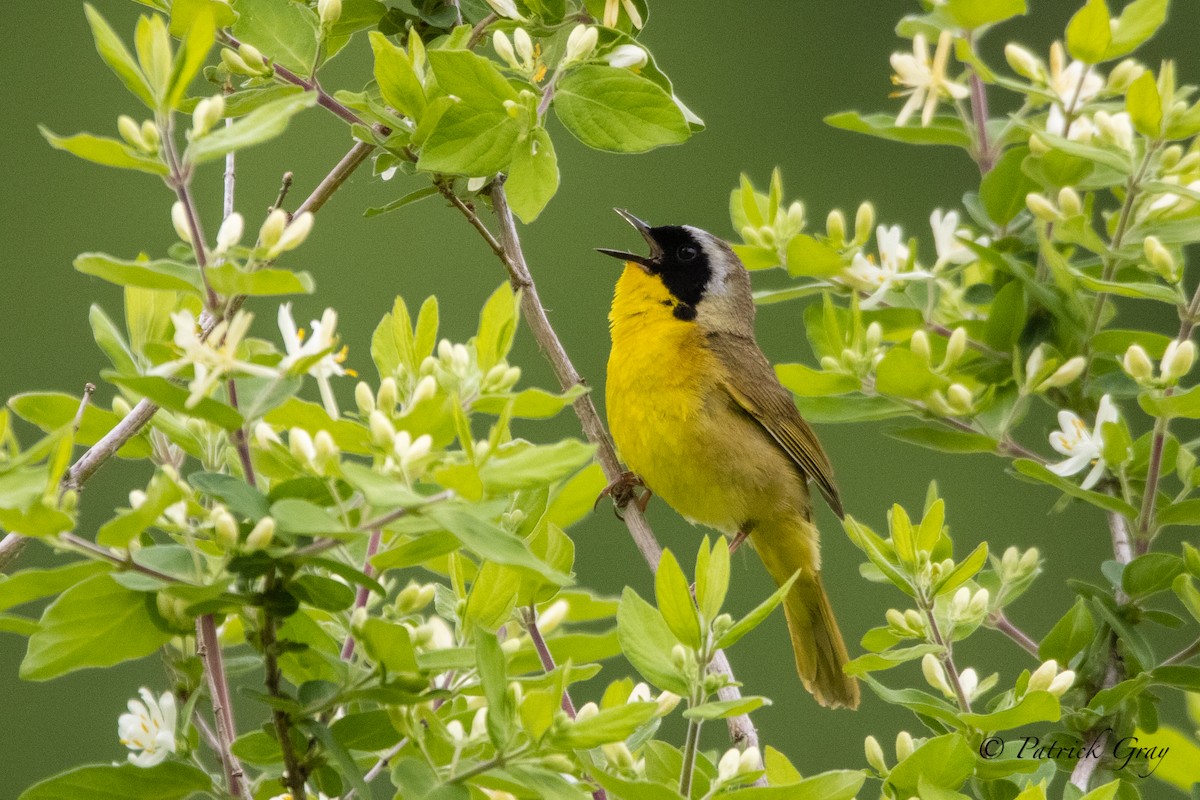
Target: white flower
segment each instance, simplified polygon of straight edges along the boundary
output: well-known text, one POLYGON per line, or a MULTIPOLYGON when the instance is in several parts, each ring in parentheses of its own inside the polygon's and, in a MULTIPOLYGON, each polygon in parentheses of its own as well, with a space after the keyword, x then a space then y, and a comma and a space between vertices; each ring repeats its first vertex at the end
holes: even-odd
POLYGON ((1050 49, 1050 73, 1049 88, 1057 95, 1062 106, 1073 111, 1077 110, 1079 105, 1085 103, 1096 95, 1104 88, 1105 82, 1101 76, 1092 71, 1091 66, 1079 61, 1074 61, 1064 68, 1065 56, 1061 42, 1055 42, 1050 49))
POLYGON ((223 222, 217 234, 217 244, 214 251, 214 255, 222 255, 239 243, 243 235, 244 229, 244 219, 240 213, 232 212, 223 222))
POLYGON ((191 311, 172 312, 175 345, 183 351, 183 357, 157 366, 150 373, 169 378, 189 365, 193 367, 194 377, 188 384, 189 396, 185 404, 189 408, 195 407, 223 378, 239 373, 260 377, 276 377, 277 371, 266 366, 238 359, 237 350, 252 321, 252 315, 240 310, 231 321, 223 320, 214 327, 206 339, 202 337, 191 311))
POLYGON ((973 668, 965 668, 959 675, 959 684, 968 700, 972 700, 979 685, 977 673, 973 668))
POLYGON ((320 321, 311 320, 312 335, 306 338, 302 330, 298 329, 292 315, 290 302, 280 305, 278 313, 278 323, 284 342, 286 354, 280 365, 281 370, 290 370, 294 364, 324 352, 323 356, 307 367, 306 372, 317 380, 325 408, 331 417, 336 419, 339 415, 337 404, 330 384, 330 378, 357 374, 352 370, 346 369, 342 365, 346 359, 347 348, 334 352, 337 315, 333 309, 326 308, 320 321))
POLYGON ((605 6, 603 14, 603 26, 611 28, 616 27, 618 23, 620 10, 623 7, 634 28, 640 29, 644 26, 644 22, 633 0, 605 0, 605 6))
POLYGON ((1074 119, 1069 129, 1067 127, 1066 119, 1061 107, 1056 103, 1051 105, 1045 126, 1046 131, 1054 135, 1065 136, 1068 140, 1084 143, 1089 143, 1093 137, 1096 129, 1092 121, 1085 114, 1074 119))
POLYGON ((561 63, 565 65, 585 60, 589 57, 594 50, 598 40, 598 29, 594 26, 579 24, 574 27, 568 37, 564 56, 561 63))
MULTIPOLYGON (((1164 211, 1179 212, 1186 210, 1194 206, 1196 201, 1189 197, 1184 197, 1172 192, 1166 192, 1151 203, 1149 207, 1150 212, 1164 211)), ((1200 180, 1195 180, 1186 185, 1186 189, 1192 192, 1200 192, 1200 180)), ((1174 176, 1168 176, 1163 179, 1163 183, 1178 183, 1178 178, 1174 176)))
POLYGON ((513 0, 485 0, 488 4, 497 15, 503 18, 516 19, 523 19, 518 10, 513 0))
POLYGON ((1077 474, 1092 463, 1092 468, 1081 484, 1081 488, 1090 489, 1098 482, 1105 469, 1103 454, 1104 443, 1102 430, 1104 423, 1118 421, 1118 412, 1107 393, 1101 400, 1093 431, 1089 434, 1083 421, 1071 411, 1061 410, 1058 415, 1061 431, 1051 432, 1049 439, 1050 444, 1057 452, 1068 457, 1064 461, 1048 466, 1052 472, 1063 477, 1077 474))
POLYGON ((1124 111, 1112 114, 1102 111, 1097 111, 1094 116, 1094 120, 1097 133, 1103 138, 1112 142, 1128 152, 1132 150, 1134 132, 1130 115, 1124 111))
POLYGON ((638 69, 646 65, 648 61, 648 56, 645 50, 638 45, 630 44, 622 44, 612 50, 605 58, 608 64, 612 67, 638 69))
POLYGON ((893 53, 890 60, 894 70, 893 84, 909 87, 907 91, 899 92, 909 98, 896 119, 896 126, 903 126, 919 108, 923 107, 921 118, 922 126, 928 126, 939 102, 943 95, 958 100, 968 96, 969 90, 964 86, 949 80, 946 76, 946 66, 953 37, 950 31, 943 31, 939 38, 936 52, 931 62, 925 36, 919 33, 913 38, 913 53, 893 53))
POLYGON ((872 293, 860 304, 863 309, 873 308, 895 284, 902 281, 933 278, 932 274, 923 270, 906 270, 909 254, 908 248, 902 243, 902 233, 899 226, 885 227, 880 225, 877 229, 877 242, 879 253, 879 265, 860 252, 855 255, 850 266, 843 273, 843 280, 854 287, 872 293))
POLYGON ((177 713, 174 696, 167 691, 157 701, 149 690, 143 687, 139 691, 142 700, 131 699, 128 703, 129 712, 121 715, 118 720, 118 731, 121 744, 131 749, 127 759, 136 766, 146 768, 155 766, 163 761, 176 750, 175 730, 177 713))
POLYGON ((950 211, 943 214, 939 208, 931 214, 930 222, 937 258, 937 264, 965 264, 976 260, 976 255, 972 250, 960 241, 959 236, 966 236, 969 232, 959 228, 959 215, 957 211, 950 211))

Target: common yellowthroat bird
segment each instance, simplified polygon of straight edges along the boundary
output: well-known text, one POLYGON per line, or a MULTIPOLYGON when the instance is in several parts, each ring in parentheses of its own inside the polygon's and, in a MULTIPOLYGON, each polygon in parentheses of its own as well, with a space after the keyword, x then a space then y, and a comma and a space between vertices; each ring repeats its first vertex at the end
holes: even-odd
POLYGON ((750 275, 729 246, 717 237, 691 226, 651 227, 626 211, 617 212, 640 232, 651 249, 648 256, 600 248, 600 252, 625 261, 610 311, 612 347, 607 370, 607 410, 612 436, 627 465, 644 486, 693 523, 702 523, 733 537, 732 550, 747 537, 778 586, 800 572, 783 603, 800 679, 820 705, 855 708, 861 700, 857 681, 842 672, 849 657, 821 580, 819 542, 808 485, 812 481, 839 518, 844 514, 830 461, 755 341, 750 275))

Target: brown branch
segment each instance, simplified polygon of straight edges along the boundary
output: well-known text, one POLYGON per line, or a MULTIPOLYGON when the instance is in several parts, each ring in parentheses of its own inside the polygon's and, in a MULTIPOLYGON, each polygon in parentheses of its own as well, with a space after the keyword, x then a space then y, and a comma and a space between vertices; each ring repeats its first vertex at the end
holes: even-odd
MULTIPOLYGON (((366 553, 363 561, 362 572, 370 578, 373 573, 372 558, 377 552, 381 542, 382 532, 382 526, 372 527, 368 542, 366 553)), ((358 585, 353 610, 365 608, 369 597, 370 589, 365 585, 358 585)), ((352 632, 346 636, 340 655, 342 660, 348 661, 352 658, 355 647, 355 639, 352 632)))
MULTIPOLYGON (((563 391, 586 384, 576 369, 549 320, 524 256, 514 218, 504 188, 503 177, 493 182, 491 190, 494 212, 500 224, 499 238, 493 235, 471 206, 455 195, 450 187, 443 182, 436 183, 440 191, 479 233, 505 267, 512 287, 519 292, 522 314, 544 355, 549 362, 563 391)), ((573 407, 586 437, 596 448, 596 456, 607 478, 612 482, 623 473, 615 448, 588 392, 574 401, 573 407)), ((624 521, 642 556, 652 571, 656 571, 662 550, 642 512, 634 503, 624 508, 624 521)), ((747 714, 727 719, 730 735, 736 743, 746 746, 758 746, 757 731, 747 714)), ((717 651, 710 666, 715 671, 725 675, 730 685, 737 682, 722 651, 717 651)), ((722 699, 733 699, 741 696, 737 686, 728 685, 722 699)))
POLYGON ((0 573, 12 562, 17 559, 27 544, 30 538, 10 531, 3 539, 0 539, 0 573))
MULTIPOLYGON (((986 175, 994 167, 996 156, 989 142, 987 127, 989 112, 986 88, 976 70, 972 67, 969 79, 971 115, 976 127, 976 141, 977 151, 975 155, 981 175, 986 175)), ((968 36, 968 46, 974 47, 973 37, 968 36)))
MULTIPOLYGON (((272 707, 272 720, 282 753, 285 771, 282 781, 294 798, 307 798, 306 787, 307 776, 291 740, 291 715, 279 707, 272 707)), ((274 615, 264 608, 260 638, 265 664, 265 683, 269 696, 279 699, 284 697, 281 685, 281 672, 278 662, 277 621, 274 615)), ((272 571, 266 579, 265 592, 269 594, 274 585, 275 575, 272 571)))
POLYGON ((1004 634, 1024 650, 1040 660, 1038 643, 1008 619, 1002 611, 997 611, 988 619, 988 624, 998 631, 1004 634))
POLYGON ((230 749, 237 736, 233 717, 229 690, 223 663, 222 653, 213 616, 209 614, 196 618, 197 654, 205 664, 204 672, 208 685, 216 728, 217 750, 225 777, 229 794, 236 798, 248 798, 249 794, 244 781, 244 773, 240 762, 230 749))

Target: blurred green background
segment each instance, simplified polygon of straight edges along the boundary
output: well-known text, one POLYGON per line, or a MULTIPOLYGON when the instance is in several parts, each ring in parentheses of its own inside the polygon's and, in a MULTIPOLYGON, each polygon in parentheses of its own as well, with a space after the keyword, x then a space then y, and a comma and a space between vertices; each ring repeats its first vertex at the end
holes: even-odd
MULTIPOLYGON (((904 147, 833 130, 822 123, 824 115, 844 109, 896 111, 887 56, 905 46, 893 33, 894 22, 918 4, 896 0, 723 3, 658 1, 643 36, 682 97, 709 127, 684 146, 624 157, 588 151, 554 124, 563 187, 539 221, 522 232, 527 255, 554 324, 600 402, 608 343, 606 316, 618 266, 591 248, 636 246, 636 236, 609 209, 622 206, 655 224, 687 222, 729 237, 728 193, 744 170, 762 187, 775 164, 782 167, 788 197, 803 200, 817 228, 833 206, 852 217, 860 199, 875 201, 882 223, 899 223, 929 251, 928 216, 933 207, 952 208, 978 178, 974 165, 958 150, 904 147)), ((0 202, 4 288, 0 300, 6 342, 0 349, 0 396, 38 388, 76 393, 107 364, 91 341, 86 313, 93 302, 119 315, 119 291, 71 270, 79 251, 162 254, 173 240, 169 191, 152 177, 103 169, 51 150, 35 130, 39 122, 62 134, 85 130, 113 136, 116 115, 140 110, 96 56, 79 2, 67 3, 7 3, 0 89, 7 131, 0 202)), ((473 332, 478 307, 504 277, 498 263, 456 213, 434 199, 376 219, 361 214, 416 187, 418 178, 381 183, 364 167, 319 215, 313 237, 287 264, 314 273, 319 292, 296 303, 301 325, 328 305, 337 309, 350 364, 370 376, 369 335, 398 292, 412 304, 437 293, 442 306, 443 334, 461 342, 473 332)), ((930 480, 939 481, 960 553, 986 537, 995 548, 1038 545, 1047 558, 1047 573, 1009 615, 1038 638, 1072 601, 1065 577, 1098 580, 1109 539, 1101 512, 1076 505, 1052 517, 1053 493, 1008 478, 1002 460, 987 456, 940 456, 889 440, 878 426, 855 425, 818 430, 834 462, 849 513, 885 529, 884 512, 894 501, 918 512, 930 480)), ((0 729, 0 797, 13 797, 35 780, 77 763, 125 759, 116 737, 116 718, 140 684, 162 688, 162 672, 153 659, 105 672, 84 672, 47 684, 23 683, 16 677, 24 640, 0 636, 0 691, 6 718, 0 729)), ((786 752, 804 773, 863 764, 862 739, 869 732, 888 743, 899 729, 919 730, 915 719, 868 696, 858 714, 821 710, 796 679, 782 616, 777 614, 733 651, 731 662, 749 693, 769 695, 775 704, 755 714, 764 741, 786 752)), ((291 206, 303 198, 351 144, 344 124, 318 109, 297 120, 281 140, 238 156, 237 208, 253 222, 273 200, 284 170, 297 176, 291 206)), ((859 579, 859 556, 823 507, 825 581, 853 654, 860 636, 901 599, 897 591, 859 579)), ((603 509, 574 530, 579 581, 614 595, 627 583, 647 595, 652 580, 623 526, 603 509)), ((1178 60, 1181 83, 1200 81, 1199 4, 1176 0, 1168 27, 1139 54, 1148 65, 1170 55, 1178 60)), ((1043 55, 1077 6, 1075 2, 1031 0, 1031 14, 992 33, 986 52, 999 64, 1004 41, 1017 40, 1043 55)), ((761 309, 758 338, 773 362, 810 359, 798 303, 761 309)), ((87 484, 80 532, 86 535, 146 476, 113 462, 87 484)), ((1002 636, 983 630, 956 651, 959 667, 998 669, 1006 681, 1031 660, 1002 636)), ((363 36, 322 72, 325 87, 359 89, 371 74, 363 36)), ((733 609, 746 611, 773 588, 757 560, 746 550, 735 561, 733 609)), ((649 514, 661 541, 691 564, 700 533, 656 501, 649 514)), ((530 335, 522 330, 513 360, 525 369, 524 385, 555 385, 530 335)), ((220 214, 220 166, 214 165, 197 180, 196 193, 211 232, 220 214)), ((125 0, 96 0, 96 5, 127 39, 142 7, 125 0)), ((555 422, 525 425, 523 434, 545 440, 579 432, 569 411, 555 422)), ((259 333, 275 337, 273 305, 257 305, 259 333)), ((706 726, 705 746, 727 747, 722 725, 706 726)), ((21 559, 24 566, 46 561, 48 551, 35 544, 21 559)), ((1025 438, 1045 453, 1049 421, 1025 438)), ((892 685, 915 678, 916 669, 886 675, 892 685)), ((107 406, 113 390, 102 385, 96 400, 107 406)), ((339 388, 351 408, 352 380, 339 388)), ((782 276, 758 274, 760 286, 782 276)))

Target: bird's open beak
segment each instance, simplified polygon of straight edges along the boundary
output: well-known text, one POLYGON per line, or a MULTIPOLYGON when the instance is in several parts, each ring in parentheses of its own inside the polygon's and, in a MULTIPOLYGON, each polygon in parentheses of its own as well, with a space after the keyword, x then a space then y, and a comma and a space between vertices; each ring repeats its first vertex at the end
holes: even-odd
POLYGON ((651 233, 651 229, 649 225, 624 209, 614 209, 617 213, 634 227, 646 241, 650 248, 650 255, 644 256, 619 250, 604 248, 596 248, 599 252, 627 262, 632 262, 648 269, 655 265, 663 253, 661 246, 657 243, 651 233))

